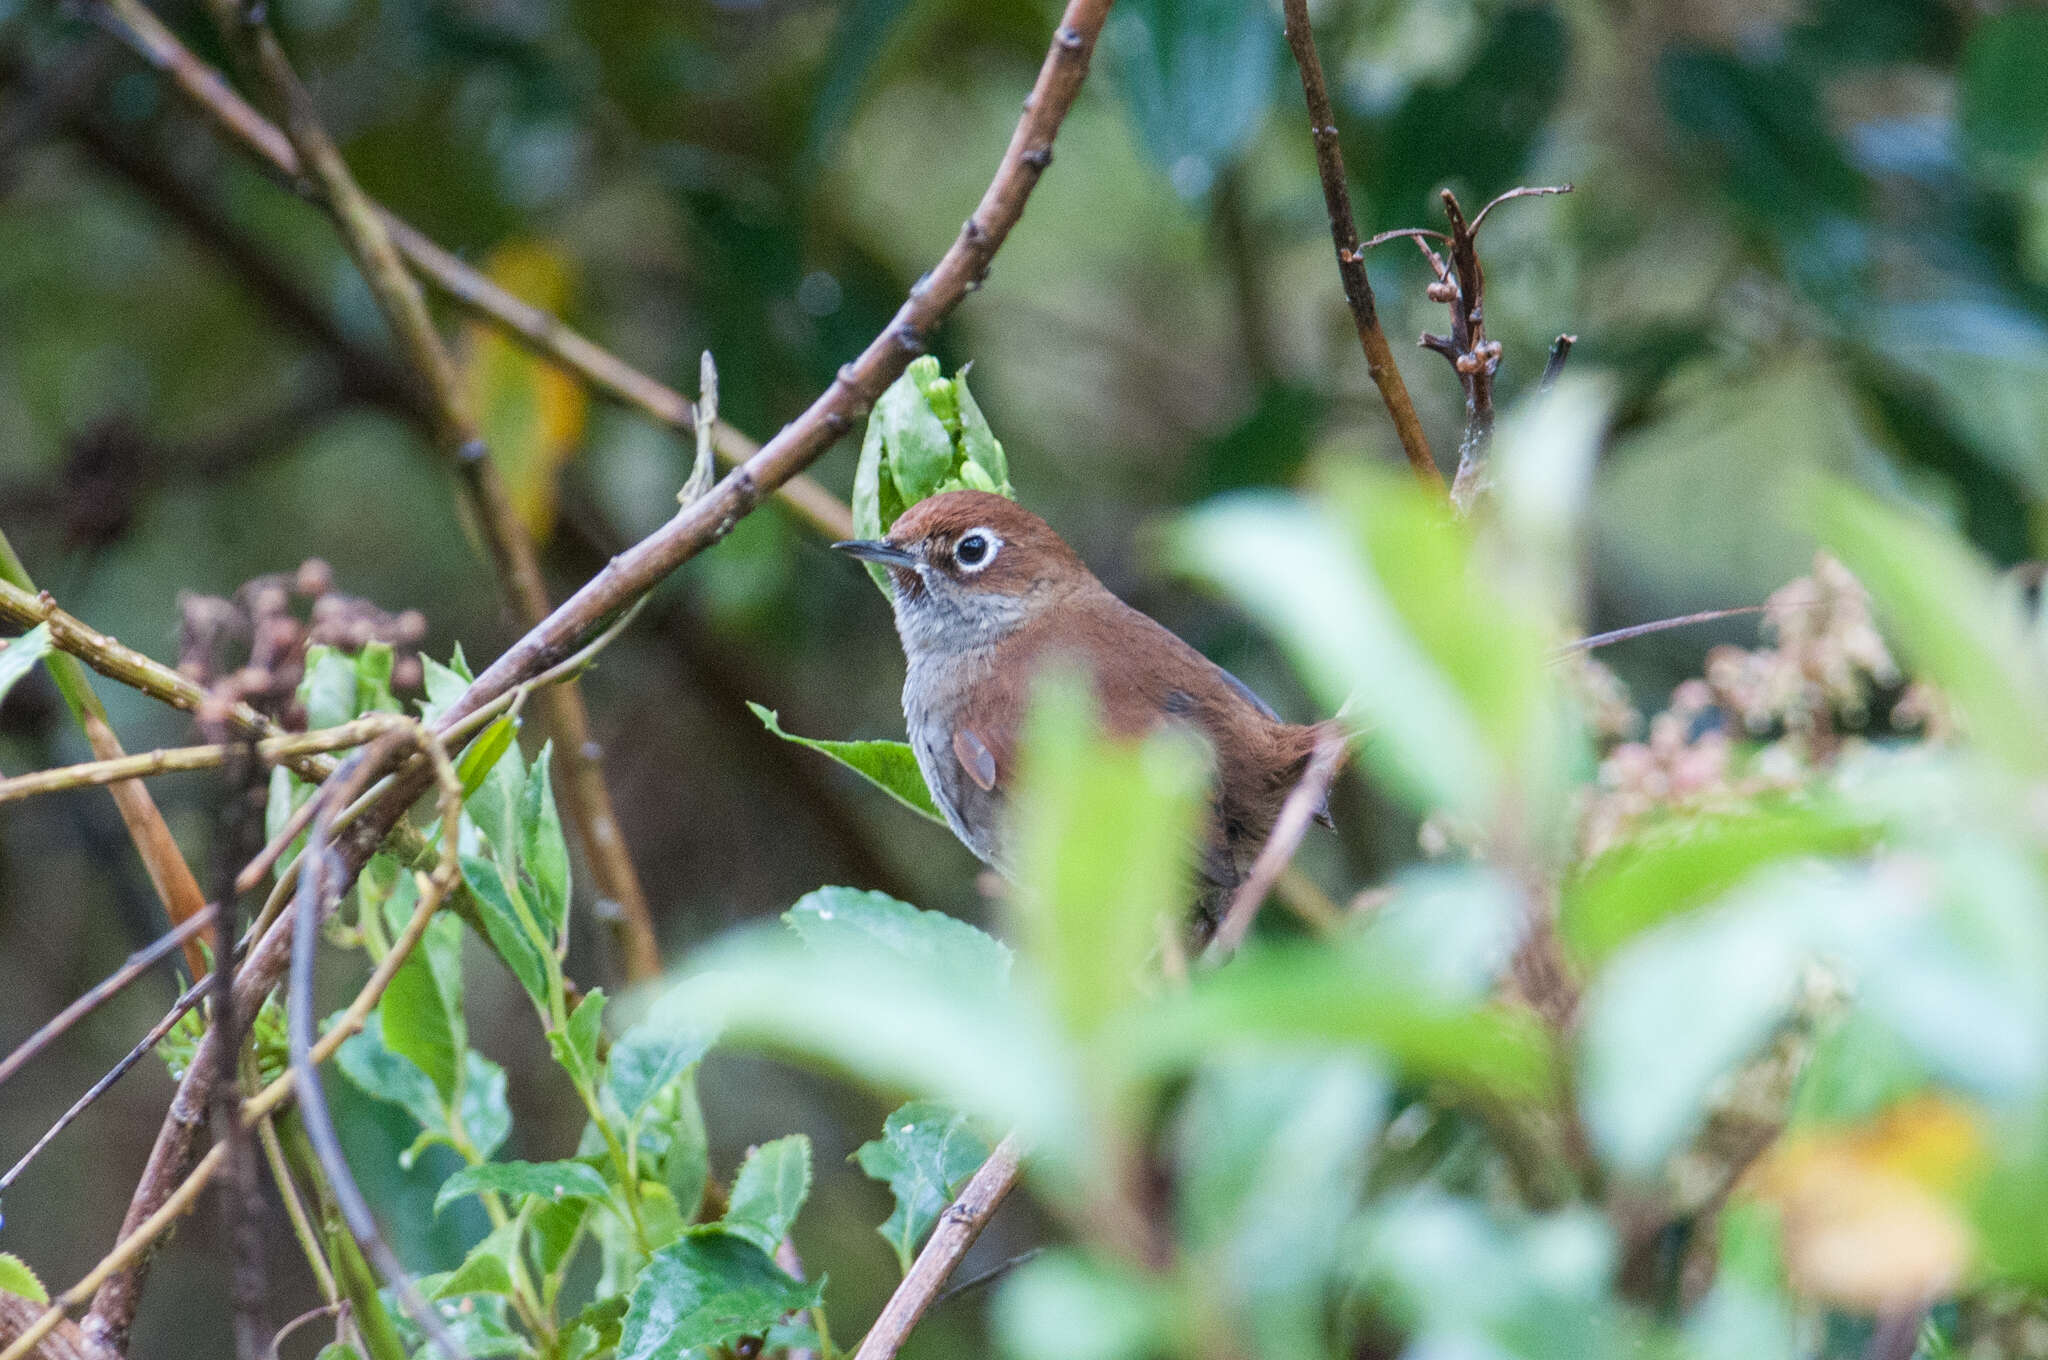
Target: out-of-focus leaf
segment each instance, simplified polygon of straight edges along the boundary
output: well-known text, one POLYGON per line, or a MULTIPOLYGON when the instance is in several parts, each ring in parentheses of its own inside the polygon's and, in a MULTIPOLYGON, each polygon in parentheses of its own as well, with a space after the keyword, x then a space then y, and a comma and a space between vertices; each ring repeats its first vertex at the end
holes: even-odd
POLYGON ((772 1256, 792 1225, 810 1191, 812 1175, 810 1140, 803 1134, 792 1134, 753 1148, 737 1172, 730 1191, 728 1209, 721 1221, 722 1229, 748 1241, 772 1256))
POLYGON ((807 152, 814 159, 820 158, 837 143, 851 117, 863 87, 911 7, 909 0, 853 0, 841 8, 809 123, 807 152))
MULTIPOLYGON (((496 327, 472 320, 463 328, 458 359, 465 393, 480 434, 498 464, 515 509, 530 534, 543 542, 551 532, 556 507, 556 477, 582 440, 589 400, 584 383, 496 327)), ((552 315, 562 315, 572 289, 568 259, 550 243, 526 239, 499 246, 485 263, 485 272, 498 284, 552 315)))
POLYGON ((491 943, 537 1006, 545 1008, 548 1003, 549 973, 541 948, 517 914, 497 863, 481 856, 465 855, 461 859, 463 875, 491 943))
POLYGON ((1477 723, 1417 641, 1407 634, 1399 615, 1332 513, 1302 501, 1268 495, 1246 494, 1222 498, 1186 517, 1173 533, 1171 547, 1176 565, 1213 585, 1274 632, 1327 712, 1353 705, 1353 724, 1371 733, 1363 748, 1367 759, 1416 805, 1478 813, 1488 808, 1495 785, 1483 737, 1477 723))
POLYGON ((1931 390, 1934 405, 1946 422, 1984 460, 2039 496, 2048 495, 2048 325, 2037 314, 1992 298, 1963 298, 1893 303, 1860 320, 1853 333, 1860 344, 1931 390))
POLYGON ((907 743, 881 740, 843 741, 808 738, 789 733, 780 726, 778 713, 750 701, 747 708, 776 736, 825 755, 855 771, 904 806, 943 826, 946 820, 935 805, 911 747, 907 743))
POLYGON ((864 1173, 887 1184, 896 1200, 894 1211, 877 1230, 896 1254, 900 1269, 907 1273, 918 1247, 958 1191, 986 1159, 991 1149, 965 1116, 933 1101, 913 1101, 897 1109, 885 1119, 883 1138, 863 1144, 854 1155, 864 1173))
MULTIPOLYGON (((720 1030, 722 1046, 759 1046, 836 1068, 882 1091, 944 1100, 997 1126, 1016 1129, 1036 1150, 1040 1166, 1072 1165, 1087 1133, 1078 1075, 1049 1015, 989 966, 993 942, 965 951, 946 937, 912 939, 907 954, 891 935, 871 936, 858 927, 823 937, 815 950, 776 932, 748 931, 701 953, 703 972, 676 985, 673 1003, 720 1030)), ((823 904, 812 915, 836 910, 823 904)))
POLYGON ((715 1039, 715 1032, 671 1005, 658 1002, 613 1043, 607 1062, 606 1079, 609 1092, 628 1123, 636 1121, 650 1101, 665 1087, 704 1057, 715 1039))
POLYGON ((1684 818, 1662 823, 1599 857, 1566 887, 1560 904, 1559 929, 1564 942, 1587 967, 1598 967, 1630 938, 1668 918, 1707 904, 1736 886, 1747 875, 1779 861, 1810 856, 1850 855, 1868 848, 1878 837, 1878 827, 1860 823, 1832 808, 1804 803, 1781 803, 1733 813, 1684 818))
POLYGON ((1017 1360, 1138 1360, 1168 1352, 1182 1305, 1158 1276, 1145 1275, 1122 1263, 1103 1260, 1070 1248, 1052 1250, 1022 1266, 1002 1287, 994 1306, 994 1327, 1005 1354, 1017 1360))
POLYGON ((1499 1223, 1478 1205, 1425 1188, 1382 1206, 1367 1221, 1359 1270, 1364 1281, 1419 1338, 1418 1348, 1426 1354, 1505 1355, 1537 1360, 1542 1357, 1623 1354, 1620 1315, 1607 1294, 1616 1258, 1611 1231, 1592 1208, 1576 1208, 1511 1224, 1499 1223))
POLYGON ((602 1017, 607 999, 602 989, 593 988, 580 1000, 563 1028, 549 1031, 548 1040, 557 1060, 582 1088, 594 1087, 600 1075, 597 1048, 602 1035, 602 1017))
POLYGON ((1420 865, 1403 871, 1394 881, 1392 897, 1374 909, 1357 934, 1356 950, 1400 974, 1413 990, 1451 1002, 1480 1002, 1491 994, 1525 929, 1522 905, 1513 885, 1485 865, 1420 865))
POLYGON ((1812 1053, 1800 1073, 1786 1125, 1792 1129, 1866 1122, 1928 1084, 1926 1066, 1916 1061, 1898 1035, 1860 1009, 1854 1009, 1825 1027, 1815 1039, 1812 1053))
POLYGON ((1524 1011, 1445 999, 1422 991, 1400 969, 1372 956, 1358 941, 1337 949, 1324 944, 1270 948, 1245 956, 1226 969, 1201 977, 1186 993, 1163 997, 1129 1016, 1116 1035, 1142 1070, 1169 1072, 1193 1066, 1220 1047, 1232 1043, 1341 1046, 1381 1060, 1398 1071, 1506 1099, 1539 1099, 1552 1090, 1556 1074, 1551 1047, 1542 1026, 1524 1011))
POLYGON ((822 955, 852 958, 875 957, 958 980, 965 988, 1006 988, 1012 963, 1009 948, 971 925, 939 912, 927 912, 878 892, 826 886, 803 896, 783 917, 805 943, 822 955))
POLYGON ((2048 64, 2041 59, 2048 50, 2048 14, 2024 7, 1985 17, 1970 27, 1958 71, 1959 119, 1968 151, 1995 171, 2018 178, 2048 154, 2048 64))
MULTIPOLYGON (((271 769, 265 812, 265 841, 274 840, 282 831, 290 818, 311 795, 313 787, 301 780, 282 764, 271 769)), ((292 842, 280 862, 287 863, 303 849, 306 833, 302 832, 292 842)))
POLYGON ((53 648, 48 624, 40 624, 17 638, 10 640, 0 652, 0 702, 4 700, 11 688, 34 668, 53 648))
POLYGON ((394 651, 390 643, 379 640, 366 643, 356 655, 354 661, 357 685, 356 712, 362 714, 373 712, 402 712, 401 707, 391 690, 395 661, 394 651))
POLYGON ((1798 1353, 1792 1313, 1781 1298, 1773 1293, 1721 1278, 1685 1321, 1684 1334, 1696 1360, 1755 1360, 1768 1356, 1790 1356, 1798 1353))
POLYGON ((2040 1231, 2044 1214, 2048 1214, 2048 1111, 2037 1107, 1993 1130, 1992 1155, 1970 1197, 1971 1214, 1988 1268, 2039 1288, 2048 1284, 2048 1236, 2040 1231))
POLYGON ((1108 740, 1098 729, 1091 689, 1083 676, 1046 676, 1035 686, 1021 746, 1020 776, 1012 810, 1018 867, 1015 907, 1027 948, 1047 980, 1060 1015, 1078 1038, 1088 1036, 1138 992, 1163 921, 1175 929, 1190 900, 1190 870, 1206 788, 1207 754, 1176 734, 1160 733, 1139 744, 1108 740))
POLYGON ((47 1305, 49 1301, 47 1291, 34 1271, 16 1254, 0 1251, 0 1291, 25 1298, 35 1303, 47 1305))
POLYGON ((316 1355, 314 1360, 362 1360, 361 1354, 352 1344, 337 1341, 325 1344, 316 1355))
POLYGON ((460 966, 461 922, 451 914, 442 914, 430 921, 416 949, 393 977, 378 1005, 384 1041, 394 1051, 409 1059, 432 1080, 444 1103, 455 1099, 462 1052, 466 1045, 466 1023, 463 1009, 460 966))
MULTIPOLYGON (((442 1324, 451 1338, 471 1360, 487 1360, 491 1357, 531 1355, 531 1347, 510 1321, 510 1300, 502 1295, 477 1293, 439 1299, 442 1324)), ((436 1350, 416 1328, 401 1304, 387 1287, 377 1291, 410 1354, 417 1355, 421 1349, 436 1350)))
POLYGON ((1744 1181, 1748 1192, 1777 1207, 1783 1226, 1783 1247, 1789 1280, 1799 1293, 1843 1308, 1880 1315, 1952 1292, 1974 1255, 1974 1236, 1955 1198, 1974 1172, 1983 1151, 1984 1130, 1974 1113, 1949 1101, 1929 1097, 1907 1101, 1865 1128, 1789 1135, 1770 1150, 1744 1181))
POLYGON ((1811 80, 1786 64, 1748 61, 1728 53, 1681 45, 1666 49, 1657 65, 1657 88, 1667 116, 1691 146, 1709 158, 1724 187, 1737 202, 1785 236, 1802 236, 1826 213, 1852 213, 1861 205, 1862 185, 1829 131, 1826 111, 1811 80))
POLYGON ((1322 1349, 1321 1299, 1327 1289, 1363 1186, 1367 1157, 1385 1104, 1386 1084, 1369 1065, 1354 1060, 1226 1052, 1199 1069, 1179 1114, 1175 1141, 1178 1152, 1177 1207, 1183 1243, 1240 1319, 1244 1335, 1257 1337, 1258 1353, 1273 1357, 1314 1354, 1322 1349))
POLYGON ((1765 875, 1712 911, 1672 921, 1635 939, 1614 956, 1586 994, 1581 1029, 1581 1101, 1589 1131, 1601 1151, 1625 1172, 1648 1173, 1698 1127, 1711 1088, 1738 1062, 1754 1053, 1789 1011, 1799 971, 1809 956, 1830 895, 1850 890, 1833 876, 1786 870, 1765 875))
POLYGON ((619 1360, 678 1360, 695 1349, 715 1347, 744 1336, 764 1333, 786 1313, 815 1306, 822 1295, 823 1281, 807 1284, 789 1277, 756 1245, 736 1235, 715 1232, 690 1235, 654 1253, 634 1288, 618 1346, 619 1360))
POLYGON ((559 939, 565 930, 570 887, 568 850, 551 783, 551 744, 545 745, 533 763, 520 797, 519 816, 521 831, 520 856, 522 866, 538 888, 536 908, 552 934, 559 939))
POLYGON ((1575 623, 1581 611, 1584 526, 1593 472, 1613 401, 1608 385, 1594 378, 1567 373, 1549 390, 1535 392, 1514 405, 1502 416, 1491 453, 1495 485, 1491 501, 1494 526, 1482 543, 1485 560, 1494 560, 1493 578, 1508 592, 1560 628, 1575 623))
POLYGON ((1102 39, 1103 58, 1147 153, 1185 199, 1206 195, 1218 174, 1236 160, 1259 130, 1272 97, 1279 66, 1279 29, 1273 9, 1257 0, 1129 0, 1113 9, 1102 39))
POLYGON ((531 1198, 553 1203, 575 1198, 602 1201, 610 1194, 603 1177, 587 1164, 575 1161, 543 1162, 487 1162, 458 1170, 443 1183, 435 1199, 436 1212, 451 1202, 467 1195, 493 1192, 522 1199, 531 1198))
POLYGON ((2001 594, 1989 569, 1956 539, 1927 523, 1844 488, 1825 488, 1818 497, 1816 523, 1826 542, 1867 587, 1914 673, 1937 684, 1980 751, 2017 772, 2037 774, 2048 769, 2048 683, 2040 654, 2027 644, 2017 612, 2001 594))

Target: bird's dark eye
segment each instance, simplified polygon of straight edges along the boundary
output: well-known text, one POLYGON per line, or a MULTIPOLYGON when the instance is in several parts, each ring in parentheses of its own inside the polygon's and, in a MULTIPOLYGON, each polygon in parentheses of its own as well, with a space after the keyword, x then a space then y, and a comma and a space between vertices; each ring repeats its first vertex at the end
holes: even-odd
POLYGON ((990 535, 978 530, 964 535, 956 545, 954 552, 955 559, 961 566, 972 569, 982 566, 994 555, 995 545, 990 535))

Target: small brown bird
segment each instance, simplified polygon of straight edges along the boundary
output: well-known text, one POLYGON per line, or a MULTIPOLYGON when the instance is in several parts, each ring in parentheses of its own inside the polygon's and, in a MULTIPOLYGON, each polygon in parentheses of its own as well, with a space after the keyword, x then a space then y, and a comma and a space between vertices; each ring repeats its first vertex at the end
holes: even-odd
POLYGON ((884 540, 839 542, 836 549, 889 568, 897 626, 908 663, 903 702, 910 742, 935 801, 960 839, 984 862, 1007 873, 1005 803, 1014 779, 1018 736, 1034 675, 1055 659, 1078 661, 1091 673, 1103 721, 1111 735, 1136 738, 1161 725, 1179 725, 1200 734, 1213 752, 1212 811, 1198 914, 1211 917, 1257 854, 1318 741, 1320 728, 1285 723, 1242 682, 1109 591, 1044 520, 1001 495, 959 490, 931 497, 902 514, 884 540))

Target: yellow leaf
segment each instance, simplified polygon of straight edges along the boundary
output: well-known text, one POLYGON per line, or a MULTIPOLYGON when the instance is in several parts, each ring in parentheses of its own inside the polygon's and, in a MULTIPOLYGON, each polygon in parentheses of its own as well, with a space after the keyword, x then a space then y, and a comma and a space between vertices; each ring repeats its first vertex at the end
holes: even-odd
POLYGON ((1985 1143, 1980 1121, 1968 1107, 1931 1095, 1903 1101, 1867 1125, 1790 1135, 1760 1161, 1745 1180, 1746 1192, 1778 1209, 1783 1224, 1785 1265, 1793 1288, 1807 1297, 1860 1312, 1889 1312, 1948 1294, 1960 1283, 1975 1253, 1974 1235, 1956 1197, 1978 1165, 1985 1143))
MULTIPOLYGON (((584 435, 588 405, 587 390, 573 376, 482 322, 470 321, 463 326, 459 358, 468 406, 500 470, 516 510, 535 539, 545 539, 552 527, 557 501, 556 478, 584 435)), ((512 241, 494 250, 485 265, 489 277, 524 300, 555 315, 563 310, 571 293, 570 267, 564 257, 545 241, 512 241)))

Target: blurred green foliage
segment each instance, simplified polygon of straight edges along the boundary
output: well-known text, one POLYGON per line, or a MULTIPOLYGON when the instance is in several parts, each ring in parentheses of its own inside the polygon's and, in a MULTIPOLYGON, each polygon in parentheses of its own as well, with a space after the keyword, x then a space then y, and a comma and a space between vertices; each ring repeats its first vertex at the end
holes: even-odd
MULTIPOLYGON (((2043 852, 2028 813, 2047 759, 2040 637, 1999 569, 2041 551, 2048 476, 2048 24, 2035 6, 1912 0, 1641 4, 1333 0, 1312 6, 1365 230, 1435 223, 1441 186, 1473 205, 1520 182, 1577 186, 1488 219, 1486 322, 1505 345, 1499 499, 1479 532, 1448 531, 1404 485, 1336 288, 1298 90, 1266 0, 1120 0, 1057 159, 985 286, 934 339, 933 382, 967 365, 1003 453, 973 465, 1047 515, 1109 582, 1303 719, 1348 708, 1375 791, 1339 789, 1339 838, 1310 842, 1303 865, 1332 897, 1380 890, 1338 940, 1277 939, 1178 993, 1146 963, 1183 805, 1170 757, 1098 756, 1077 710, 1045 716, 1044 871, 1016 894, 994 940, 919 903, 992 924, 951 838, 760 728, 744 701, 888 761, 901 664, 875 597, 771 508, 678 576, 587 680, 624 832, 688 980, 664 1000, 571 1001, 564 982, 607 976, 587 883, 569 858, 539 742, 505 719, 465 755, 464 872, 492 948, 437 922, 333 1082, 350 1147, 406 1258, 465 1311, 475 1354, 532 1333, 505 1289, 561 1324, 562 1354, 671 1354, 738 1335, 709 1321, 741 1313, 806 1345, 822 1322, 781 1316, 822 1292, 840 1342, 858 1334, 976 1148, 1019 1128, 1045 1223, 998 1221, 984 1265, 1060 1237, 995 1289, 937 1309, 909 1353, 1125 1357, 1160 1353, 1859 1354, 1902 1278, 1818 1272, 1825 1229, 1871 1245, 1859 1260, 1954 1262, 1922 1351, 2024 1335, 2043 1284, 2043 852), (1550 652, 1575 632, 1764 598, 1825 544, 1870 588, 1908 677, 1932 683, 1970 741, 1903 742, 1898 677, 1822 734, 1677 703, 1617 749, 1550 652), (1501 996, 1529 901, 1550 902, 1581 1010, 1563 1033, 1501 996), (1708 1251, 1720 1277, 1636 1278, 1645 1249, 1587 1205, 1626 1191, 1672 1211, 1663 1261, 1708 1251), (1157 1171, 1172 1269, 1135 1261, 1088 1213, 1129 1199, 1157 1171), (1792 1131, 1716 1217, 1720 1148, 1790 1109, 1792 1131), (1625 808, 1597 847, 1584 828, 1647 786, 1628 747, 1679 790, 1719 750, 1707 793, 1625 808), (734 1056, 751 1045, 860 1078, 864 1097, 734 1056), (1577 333, 1567 384, 1523 404, 1559 331, 1577 333), (518 1178, 574 1164, 602 1177, 609 1208, 555 1184, 518 1178), (799 1286, 763 1250, 798 1205, 799 1286), (712 933, 795 904, 788 922, 701 952, 712 933), (1216 589, 1234 609, 1163 583, 1169 569, 1216 589)), ((949 242, 996 162, 1057 13, 1045 0, 404 3, 304 0, 273 14, 362 182, 406 219, 680 390, 715 351, 726 418, 765 438, 821 391, 949 242)), ((428 614, 432 655, 494 655, 514 632, 416 422, 377 369, 391 348, 330 230, 68 9, 0 0, 0 524, 67 609, 164 660, 177 657, 177 600, 324 556, 349 592, 428 614)), ((635 414, 595 403, 450 308, 444 317, 560 595, 671 513, 693 450, 635 414)), ((103 793, 11 807, 0 827, 0 956, 24 962, 0 1012, 8 1047, 161 925, 103 793)), ((48 1279, 74 1279, 103 1249, 167 1092, 138 1074, 7 1196, 9 1242, 48 1279)), ((23 1148, 169 1000, 163 984, 100 1015, 0 1106, 0 1142, 23 1148)), ((215 1243, 195 1224, 168 1256, 134 1354, 219 1353, 225 1324, 215 1243)), ((86 758, 37 669, 33 636, 0 652, 0 766, 11 772, 86 758)), ((378 655, 312 657, 305 700, 319 720, 415 703, 378 655)), ((1369 259, 1391 335, 1444 328, 1417 254, 1395 241, 1369 259)), ((376 862, 338 939, 376 953, 409 914, 410 876, 376 862)), ((1612 653, 1648 711, 1703 662, 1692 632, 1612 653)), ((1421 352, 1403 365, 1437 448, 1454 448, 1463 413, 1453 377, 1421 352)), ((212 851, 216 789, 192 775, 156 787, 196 865, 212 851)), ((131 750, 189 740, 183 719, 101 684, 131 750)), ((862 510, 857 439, 815 470, 862 510)), ((206 58, 222 57, 196 5, 163 15, 206 58)), ((462 686, 461 661, 425 668, 428 712, 462 686)), ((276 777, 273 827, 305 793, 276 777)))

